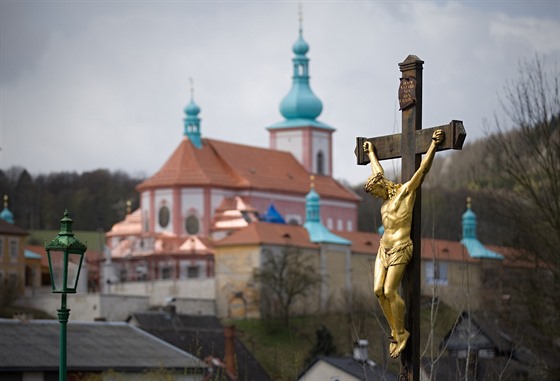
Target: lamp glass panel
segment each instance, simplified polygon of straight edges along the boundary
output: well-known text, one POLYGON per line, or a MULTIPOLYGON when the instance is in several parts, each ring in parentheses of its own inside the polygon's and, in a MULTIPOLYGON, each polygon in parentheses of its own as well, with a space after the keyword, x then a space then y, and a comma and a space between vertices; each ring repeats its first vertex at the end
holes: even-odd
POLYGON ((79 276, 82 254, 68 253, 68 268, 66 289, 75 289, 77 285, 78 277, 79 276))
POLYGON ((64 251, 53 250, 49 250, 48 253, 50 262, 51 270, 51 276, 53 284, 53 290, 61 291, 63 286, 64 266, 64 251))

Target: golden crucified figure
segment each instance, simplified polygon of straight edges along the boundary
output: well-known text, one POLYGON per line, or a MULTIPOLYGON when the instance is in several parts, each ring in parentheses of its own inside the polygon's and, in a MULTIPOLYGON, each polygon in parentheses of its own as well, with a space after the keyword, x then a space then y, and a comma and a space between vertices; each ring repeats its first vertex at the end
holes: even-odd
POLYGON ((405 304, 398 292, 398 288, 406 268, 412 257, 412 241, 410 237, 413 209, 416 196, 416 191, 421 185, 432 164, 437 147, 444 140, 444 131, 436 130, 433 134, 431 144, 418 169, 409 181, 403 184, 397 184, 385 178, 383 169, 380 165, 371 142, 365 141, 363 147, 371 162, 372 174, 368 179, 364 187, 365 191, 382 200, 381 214, 384 230, 375 262, 374 273, 374 291, 391 330, 390 354, 392 358, 398 357, 405 347, 410 334, 404 327, 405 304))

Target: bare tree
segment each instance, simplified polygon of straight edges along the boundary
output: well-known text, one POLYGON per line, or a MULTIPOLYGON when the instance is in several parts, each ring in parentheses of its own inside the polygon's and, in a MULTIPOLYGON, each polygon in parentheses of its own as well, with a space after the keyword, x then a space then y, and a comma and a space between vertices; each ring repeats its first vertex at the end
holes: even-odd
POLYGON ((261 300, 268 299, 273 314, 278 314, 283 318, 285 323, 289 324, 291 313, 291 308, 298 299, 306 297, 314 291, 321 281, 321 277, 313 263, 311 258, 303 254, 300 249, 287 245, 278 252, 275 253, 267 250, 264 254, 266 257, 261 268, 257 269, 253 272, 253 278, 256 283, 261 285, 261 300))
MULTIPOLYGON (((518 262, 525 265, 509 283, 510 290, 521 303, 518 313, 512 315, 522 319, 532 331, 528 332, 536 347, 546 348, 552 345, 552 341, 560 336, 560 239, 560 92, 558 68, 547 72, 544 61, 538 57, 520 64, 518 78, 506 84, 502 101, 505 119, 496 117, 493 124, 487 126, 491 133, 488 137, 483 162, 476 167, 476 181, 480 190, 495 200, 489 207, 509 220, 513 239, 510 245, 517 248, 518 262)), ((503 286, 507 287, 507 278, 503 286)))

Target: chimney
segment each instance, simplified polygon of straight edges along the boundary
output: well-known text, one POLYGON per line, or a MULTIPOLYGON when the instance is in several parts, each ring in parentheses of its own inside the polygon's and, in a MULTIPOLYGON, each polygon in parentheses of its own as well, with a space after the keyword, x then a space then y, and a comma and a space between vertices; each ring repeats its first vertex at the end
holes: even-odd
POLYGON ((224 359, 225 368, 228 374, 234 377, 234 379, 237 379, 236 361, 235 346, 235 341, 234 343, 235 335, 235 325, 229 325, 224 328, 224 344, 225 348, 224 359))
POLYGON ((363 340, 358 340, 354 343, 353 356, 354 360, 361 362, 367 362, 368 360, 368 340, 367 340, 361 339, 363 340))

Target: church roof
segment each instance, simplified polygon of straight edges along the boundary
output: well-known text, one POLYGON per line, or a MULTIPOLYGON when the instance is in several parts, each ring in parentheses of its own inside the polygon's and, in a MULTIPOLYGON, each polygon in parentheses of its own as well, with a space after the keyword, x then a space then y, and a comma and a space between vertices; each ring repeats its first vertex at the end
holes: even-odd
MULTIPOLYGON (((202 139, 202 149, 198 149, 185 137, 167 161, 158 172, 138 186, 139 191, 151 188, 173 187, 180 186, 210 186, 237 189, 245 189, 291 193, 296 194, 307 194, 309 187, 309 174, 291 153, 282 151, 226 142, 212 139, 202 139)), ((329 176, 317 176, 315 180, 316 190, 324 198, 331 198, 344 199, 350 201, 358 201, 359 197, 329 176)))
POLYGON ((111 229, 106 235, 109 237, 113 236, 130 235, 140 235, 142 232, 141 219, 141 211, 142 210, 138 209, 133 212, 127 215, 124 220, 117 223, 113 225, 111 229))
POLYGON ((215 246, 252 245, 291 245, 303 248, 317 248, 318 245, 310 241, 309 233, 306 229, 300 226, 262 222, 256 222, 243 229, 236 231, 219 241, 215 242, 215 246))
POLYGON ((258 211, 244 200, 241 196, 235 196, 233 197, 227 197, 223 199, 221 203, 216 209, 212 224, 212 228, 214 231, 222 229, 229 230, 244 227, 250 223, 258 220, 258 211))

